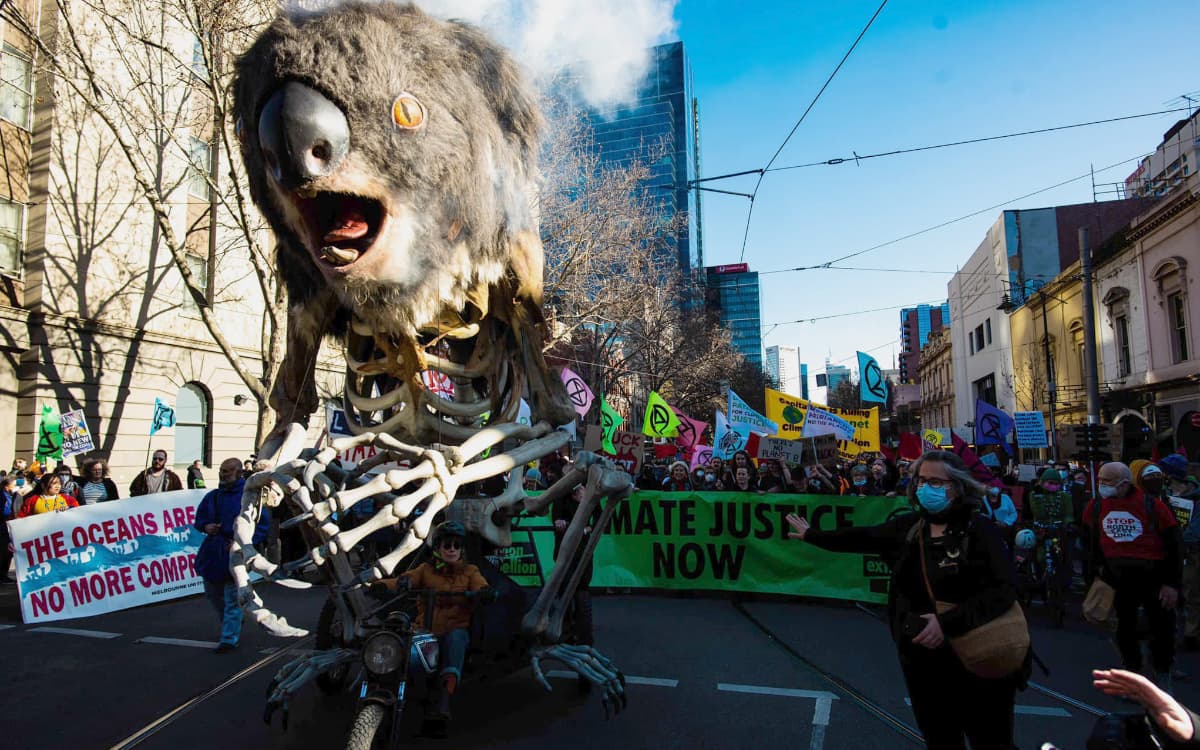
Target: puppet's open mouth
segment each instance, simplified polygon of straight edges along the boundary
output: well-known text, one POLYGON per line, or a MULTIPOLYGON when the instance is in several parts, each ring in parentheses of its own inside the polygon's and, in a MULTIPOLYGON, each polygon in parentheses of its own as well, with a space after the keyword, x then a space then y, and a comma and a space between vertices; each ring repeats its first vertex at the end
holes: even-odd
POLYGON ((307 225, 310 249, 319 263, 336 268, 343 268, 354 263, 369 250, 381 231, 386 215, 383 204, 376 199, 345 193, 319 192, 310 197, 294 193, 293 198, 307 225))

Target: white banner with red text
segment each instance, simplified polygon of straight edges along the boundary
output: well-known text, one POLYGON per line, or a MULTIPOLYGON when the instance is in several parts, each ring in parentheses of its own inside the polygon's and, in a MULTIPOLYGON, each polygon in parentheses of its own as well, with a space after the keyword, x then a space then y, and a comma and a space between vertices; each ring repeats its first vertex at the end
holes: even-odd
POLYGON ((34 623, 90 616, 200 593, 203 589, 202 579, 194 571, 195 557, 204 535, 192 526, 196 507, 208 489, 169 492, 84 506, 59 513, 47 513, 9 521, 24 623, 34 623))

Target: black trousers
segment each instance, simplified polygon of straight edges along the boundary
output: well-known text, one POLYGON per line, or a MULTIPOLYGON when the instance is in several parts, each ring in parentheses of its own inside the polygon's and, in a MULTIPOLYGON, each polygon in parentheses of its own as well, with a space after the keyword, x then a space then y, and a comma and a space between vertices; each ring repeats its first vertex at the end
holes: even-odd
POLYGON ((1112 561, 1107 566, 1115 590, 1114 607, 1118 620, 1116 640, 1125 670, 1140 671, 1144 665, 1138 628, 1139 610, 1144 609, 1150 626, 1150 649, 1153 669, 1157 672, 1166 672, 1170 670, 1174 659, 1176 614, 1174 609, 1164 608, 1159 601, 1159 594, 1164 581, 1153 565, 1112 561))
POLYGON ((906 646, 901 648, 900 661, 915 718, 929 750, 966 750, 968 739, 972 750, 1011 750, 1013 742, 1016 678, 984 679, 969 673, 950 649, 947 643, 933 651, 917 646, 906 646))

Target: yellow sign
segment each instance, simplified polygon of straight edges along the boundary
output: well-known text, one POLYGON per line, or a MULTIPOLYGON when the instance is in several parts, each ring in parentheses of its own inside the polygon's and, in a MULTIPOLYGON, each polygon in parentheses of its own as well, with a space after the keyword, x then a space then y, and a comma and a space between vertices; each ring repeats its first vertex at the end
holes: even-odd
POLYGON ((950 444, 951 441, 947 439, 944 433, 935 429, 926 429, 923 434, 923 438, 924 442, 936 447, 950 444))
POLYGON ((766 389, 766 417, 780 425, 779 437, 792 440, 802 437, 803 425, 810 405, 827 411, 851 423, 856 430, 852 441, 838 441, 838 450, 843 457, 852 458, 863 451, 880 451, 880 423, 878 407, 860 410, 835 408, 817 404, 771 389, 766 389))

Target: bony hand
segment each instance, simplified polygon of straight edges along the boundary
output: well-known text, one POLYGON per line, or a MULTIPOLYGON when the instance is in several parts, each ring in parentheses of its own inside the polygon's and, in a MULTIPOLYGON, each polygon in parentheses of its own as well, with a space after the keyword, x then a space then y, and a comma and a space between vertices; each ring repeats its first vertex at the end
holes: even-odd
POLYGON ((809 522, 804 518, 793 513, 789 513, 785 518, 786 521, 792 529, 788 534, 789 538, 804 540, 810 528, 809 522))
POLYGON ((568 521, 559 519, 554 521, 554 526, 556 531, 563 532, 567 529, 568 525, 568 521))
POLYGON ((1192 740, 1194 735, 1194 729, 1187 711, 1173 698, 1142 675, 1123 670, 1093 670, 1094 686, 1109 695, 1130 698, 1143 706, 1152 720, 1175 742, 1182 743, 1192 740))
POLYGON ((935 614, 925 614, 920 616, 926 620, 926 625, 922 631, 912 640, 914 644, 923 646, 931 650, 939 648, 944 643, 944 635, 939 622, 935 614))
POLYGON ((214 535, 220 533, 220 525, 216 523, 209 523, 204 526, 204 532, 209 535, 214 535))
POLYGON ((1179 590, 1168 585, 1163 585, 1160 589, 1159 596, 1159 600, 1162 606, 1166 609, 1173 609, 1178 605, 1179 597, 1179 590))

